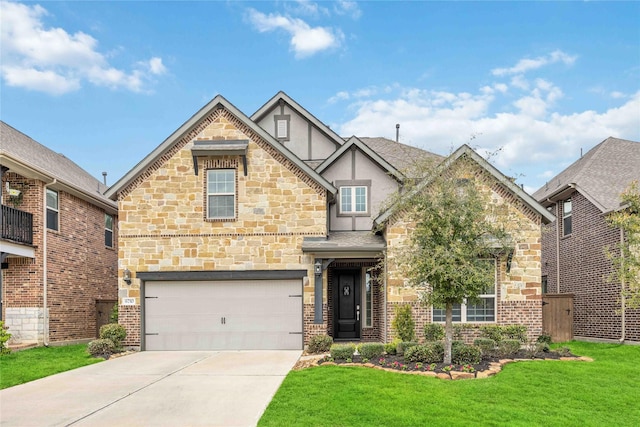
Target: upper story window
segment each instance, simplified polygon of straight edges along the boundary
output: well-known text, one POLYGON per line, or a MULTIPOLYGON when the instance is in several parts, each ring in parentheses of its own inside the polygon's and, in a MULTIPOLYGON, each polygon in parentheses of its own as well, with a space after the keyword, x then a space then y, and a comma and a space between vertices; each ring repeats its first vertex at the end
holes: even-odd
POLYGON ((105 231, 104 235, 105 245, 107 247, 113 247, 113 216, 108 214, 105 214, 105 231))
POLYGON ((235 219, 235 204, 236 200, 235 183, 235 169, 211 169, 207 171, 207 219, 235 219))
POLYGON ((275 123, 275 135, 276 139, 280 140, 284 140, 286 141, 290 139, 290 115, 277 115, 274 117, 275 123))
POLYGON ((563 216, 562 214, 563 222, 563 236, 571 235, 572 231, 572 203, 571 199, 568 199, 563 202, 563 216))
MULTIPOLYGON (((479 302, 475 304, 468 303, 460 304, 454 304, 453 309, 453 322, 495 322, 496 304, 496 273, 495 260, 486 259, 487 267, 493 270, 494 278, 493 283, 483 290, 483 293, 479 295, 479 302)), ((446 310, 443 308, 437 308, 433 307, 433 322, 445 322, 446 310)))
POLYGON ((46 224, 47 228, 52 230, 59 231, 59 193, 56 191, 47 188, 46 193, 46 201, 47 207, 46 224))
POLYGON ((366 214, 368 211, 368 188, 365 186, 344 186, 340 188, 340 213, 345 214, 366 214))

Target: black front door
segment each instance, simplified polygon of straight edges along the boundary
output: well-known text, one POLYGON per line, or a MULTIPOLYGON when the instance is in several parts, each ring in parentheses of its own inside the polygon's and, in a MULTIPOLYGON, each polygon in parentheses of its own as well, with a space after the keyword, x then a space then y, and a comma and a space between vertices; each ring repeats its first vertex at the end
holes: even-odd
POLYGON ((335 324, 334 338, 343 339, 360 339, 360 270, 340 270, 336 272, 336 284, 334 287, 335 324))

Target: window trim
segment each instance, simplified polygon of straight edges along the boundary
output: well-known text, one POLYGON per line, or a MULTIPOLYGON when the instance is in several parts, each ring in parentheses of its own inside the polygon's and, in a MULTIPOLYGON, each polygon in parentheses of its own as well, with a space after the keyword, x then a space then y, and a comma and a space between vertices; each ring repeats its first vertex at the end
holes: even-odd
POLYGON ((562 201, 562 237, 570 236, 573 230, 572 211, 573 211, 572 206, 572 198, 569 198, 562 201), (570 230, 567 234, 566 229, 566 223, 568 221, 570 230), (570 208, 567 215, 566 208, 567 203, 570 208))
POLYGON ((47 188, 46 190, 47 194, 46 201, 46 206, 47 216, 45 219, 46 225, 46 229, 54 231, 59 232, 60 228, 60 194, 58 191, 47 188), (48 221, 49 215, 49 211, 54 212, 55 214, 55 228, 50 227, 49 220, 48 221), (49 199, 48 194, 51 193, 55 194, 56 206, 55 208, 49 206, 49 199))
MULTIPOLYGON (((488 324, 497 322, 497 306, 498 296, 497 292, 498 288, 498 282, 497 259, 483 258, 481 259, 493 262, 494 268, 494 285, 492 294, 481 294, 477 297, 481 300, 493 299, 493 306, 494 316, 493 320, 468 320, 467 311, 468 305, 466 299, 464 303, 460 304, 460 320, 453 320, 453 323, 477 323, 488 324)), ((446 319, 445 308, 440 309, 432 306, 431 314, 432 316, 432 322, 437 323, 444 323, 446 319), (435 310, 442 310, 442 314, 437 316, 443 318, 443 320, 435 320, 435 310)))
POLYGON ((115 220, 114 216, 105 212, 105 247, 110 248, 114 248, 114 220, 115 220), (111 218, 111 228, 110 230, 107 226, 107 217, 111 218), (110 238, 110 244, 107 244, 107 233, 109 232, 111 233, 110 238))
POLYGON ((362 309, 361 314, 362 323, 361 324, 363 328, 373 328, 373 276, 371 267, 364 267, 362 273, 362 277, 363 279, 362 284, 361 299, 362 297, 361 305, 362 309), (370 287, 370 290, 367 299, 367 281, 370 287))
POLYGON ((237 217, 237 178, 238 176, 236 168, 210 168, 206 170, 205 179, 205 192, 206 196, 205 201, 205 217, 207 221, 234 221, 237 217), (233 172, 233 192, 215 193, 209 193, 209 173, 212 171, 229 171, 233 172), (210 199, 213 196, 233 196, 233 216, 222 216, 218 217, 209 215, 210 199))
MULTIPOLYGON (((367 217, 371 216, 371 180, 350 180, 344 181, 336 181, 334 185, 338 188, 338 199, 336 203, 337 205, 337 217, 367 217), (342 190, 345 188, 365 188, 365 200, 366 210, 362 212, 354 211, 342 211, 342 190)), ((353 208, 355 208, 356 196, 353 190, 351 198, 353 208)))

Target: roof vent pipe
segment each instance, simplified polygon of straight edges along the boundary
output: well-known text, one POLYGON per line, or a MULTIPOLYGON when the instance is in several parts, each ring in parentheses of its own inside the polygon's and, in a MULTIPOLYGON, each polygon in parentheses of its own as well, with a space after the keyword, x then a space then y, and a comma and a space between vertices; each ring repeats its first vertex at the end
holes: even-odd
POLYGON ((396 124, 396 142, 399 142, 399 134, 400 124, 396 124))
POLYGON ((103 183, 106 187, 107 183, 107 172, 105 171, 102 172, 103 179, 103 183))

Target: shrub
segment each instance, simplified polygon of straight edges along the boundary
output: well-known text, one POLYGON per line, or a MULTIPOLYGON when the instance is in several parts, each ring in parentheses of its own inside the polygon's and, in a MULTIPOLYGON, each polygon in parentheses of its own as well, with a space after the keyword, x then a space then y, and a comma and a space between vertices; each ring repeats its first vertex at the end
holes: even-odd
POLYGON ((8 348, 6 344, 9 339, 10 339, 12 334, 8 333, 3 321, 0 321, 0 355, 7 354, 11 353, 11 349, 8 348))
POLYGON ((493 339, 487 338, 478 338, 474 340, 474 345, 480 349, 483 355, 491 356, 495 354, 496 343, 493 339))
POLYGON ((348 344, 333 344, 330 348, 330 354, 333 359, 351 359, 355 351, 356 347, 354 344, 350 343, 348 344))
POLYGON ((412 306, 406 304, 396 306, 395 311, 395 316, 392 322, 392 326, 401 340, 406 342, 414 340, 415 336, 415 323, 412 316, 412 306))
POLYGON ((502 357, 512 356, 519 351, 521 344, 519 340, 513 339, 507 339, 498 343, 498 354, 502 357))
POLYGON ((119 319, 119 310, 118 303, 117 301, 114 305, 110 314, 109 323, 118 323, 119 319))
POLYGON ((384 345, 385 353, 389 355, 395 355, 397 350, 396 349, 396 345, 398 345, 394 342, 392 342, 384 345))
POLYGON ((410 341, 404 342, 405 341, 397 343, 396 347, 396 351, 398 355, 403 355, 407 349, 418 345, 418 343, 414 341, 410 341))
POLYGON ((538 335, 537 342, 539 343, 543 343, 549 345, 552 343, 552 339, 551 335, 547 332, 543 332, 539 337, 538 335))
POLYGON ((527 327, 523 325, 507 325, 502 327, 503 329, 503 339, 510 339, 517 340, 521 343, 527 343, 527 327))
POLYGON ((463 331, 465 328, 465 326, 461 324, 454 324, 453 327, 453 339, 456 340, 462 340, 463 338, 463 331))
POLYGON ((323 353, 329 351, 333 343, 333 338, 327 335, 316 335, 311 337, 309 341, 308 348, 309 353, 323 353))
POLYGON ((109 339, 113 344, 115 350, 122 350, 122 343, 126 337, 126 330, 123 326, 116 323, 112 323, 101 326, 100 330, 99 339, 109 339))
POLYGON ((405 362, 430 364, 433 363, 441 363, 444 358, 444 348, 442 342, 436 341, 438 342, 428 342, 422 345, 414 346, 406 350, 404 356, 405 362))
POLYGON ((452 362, 455 364, 477 364, 481 362, 482 356, 482 352, 480 348, 472 345, 463 344, 452 347, 452 362))
POLYGON ((443 325, 436 323, 429 323, 424 326, 424 333, 426 342, 438 341, 444 339, 445 335, 445 330, 443 325))
POLYGON ((384 352, 384 345, 381 343, 363 343, 358 346, 358 351, 363 359, 367 359, 372 360, 370 359, 378 358, 382 356, 384 352))
POLYGON ((90 355, 94 357, 101 357, 108 358, 115 350, 115 346, 113 342, 109 339, 97 339, 90 342, 87 347, 87 350, 90 355))
POLYGON ((491 339, 497 343, 501 342, 503 338, 502 329, 500 325, 482 325, 480 328, 481 337, 491 339))

